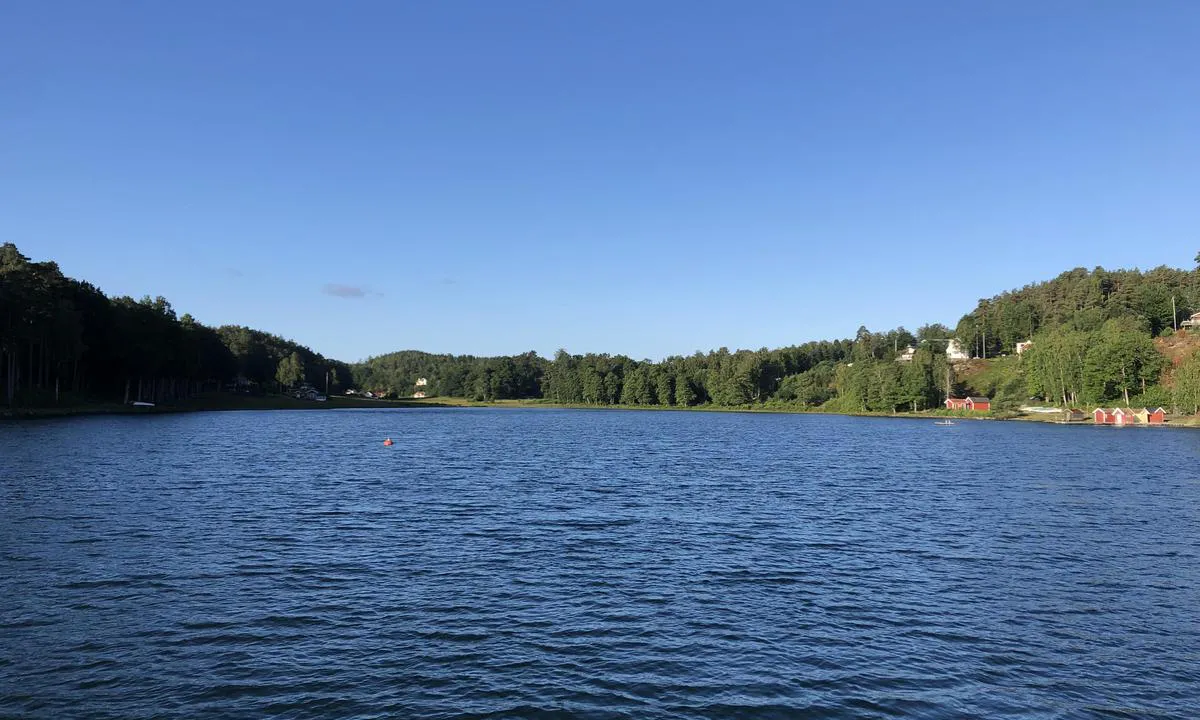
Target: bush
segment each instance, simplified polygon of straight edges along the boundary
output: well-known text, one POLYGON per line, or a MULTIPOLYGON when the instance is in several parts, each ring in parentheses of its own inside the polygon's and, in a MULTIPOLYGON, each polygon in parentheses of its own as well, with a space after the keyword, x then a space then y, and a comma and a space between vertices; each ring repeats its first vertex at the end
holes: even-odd
POLYGON ((1130 403, 1131 407, 1138 408, 1145 407, 1151 409, 1159 407, 1169 408, 1172 404, 1172 399, 1171 394, 1165 387, 1158 385, 1147 387, 1146 392, 1139 395, 1131 397, 1130 403))

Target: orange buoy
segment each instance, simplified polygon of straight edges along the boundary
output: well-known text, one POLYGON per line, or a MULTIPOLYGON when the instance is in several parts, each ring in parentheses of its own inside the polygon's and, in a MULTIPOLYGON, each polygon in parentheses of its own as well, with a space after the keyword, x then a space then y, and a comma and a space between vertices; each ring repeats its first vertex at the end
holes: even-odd
POLYGON ((384 446, 391 446, 394 444, 391 438, 386 438, 384 442, 383 443, 384 446))

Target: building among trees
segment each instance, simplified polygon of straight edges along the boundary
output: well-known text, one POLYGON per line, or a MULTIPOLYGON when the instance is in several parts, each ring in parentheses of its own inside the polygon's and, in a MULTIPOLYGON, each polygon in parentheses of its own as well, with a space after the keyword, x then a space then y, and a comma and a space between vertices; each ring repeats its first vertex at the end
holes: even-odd
POLYGON ((955 337, 948 342, 946 350, 946 356, 951 361, 964 361, 970 359, 970 355, 962 349, 961 345, 955 337))
POLYGON ((980 412, 989 411, 991 407, 991 400, 986 397, 974 397, 958 398, 950 397, 945 400, 945 405, 946 409, 955 410, 963 410, 980 412))

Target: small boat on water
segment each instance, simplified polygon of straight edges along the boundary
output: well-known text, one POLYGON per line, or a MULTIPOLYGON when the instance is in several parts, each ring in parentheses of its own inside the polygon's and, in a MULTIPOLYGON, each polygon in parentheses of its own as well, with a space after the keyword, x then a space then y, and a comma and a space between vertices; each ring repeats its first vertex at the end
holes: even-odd
POLYGON ((955 422, 951 420, 938 420, 940 421, 935 421, 934 425, 945 426, 950 426, 955 425, 955 422))

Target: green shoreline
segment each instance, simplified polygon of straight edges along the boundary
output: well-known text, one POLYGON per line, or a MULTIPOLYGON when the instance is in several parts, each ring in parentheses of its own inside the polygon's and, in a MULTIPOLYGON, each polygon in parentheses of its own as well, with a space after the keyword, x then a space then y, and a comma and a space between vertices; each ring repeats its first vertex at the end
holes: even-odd
MULTIPOLYGON (((382 400, 335 396, 324 402, 301 400, 283 395, 237 395, 221 393, 196 397, 188 400, 146 407, 109 403, 97 403, 71 406, 9 409, 0 410, 0 422, 96 415, 154 415, 192 412, 290 410, 463 408, 617 410, 745 413, 835 415, 839 416, 908 419, 947 419, 981 421, 1016 421, 1091 427, 1091 421, 1064 423, 1057 421, 1057 416, 1014 413, 999 415, 967 415, 938 410, 898 413, 833 411, 813 408, 779 406, 741 407, 726 407, 706 405, 684 407, 649 405, 598 405, 559 403, 543 400, 476 401, 463 398, 446 398, 382 400)), ((1200 427, 1200 417, 1174 416, 1163 427, 1200 427)))
MULTIPOLYGON (((598 405, 559 403, 537 400, 512 400, 485 402, 460 399, 446 399, 442 406, 463 407, 574 409, 585 410, 618 410, 784 414, 802 414, 893 419, 989 421, 994 422, 1016 421, 1069 426, 1095 426, 1091 420, 1066 423, 1058 420, 1058 414, 1038 414, 1014 412, 999 414, 971 414, 945 411, 940 409, 912 412, 891 413, 864 411, 859 412, 780 406, 759 406, 729 407, 706 405, 684 407, 651 405, 598 405)), ((1170 416, 1168 422, 1154 427, 1200 427, 1200 417, 1170 416)))

